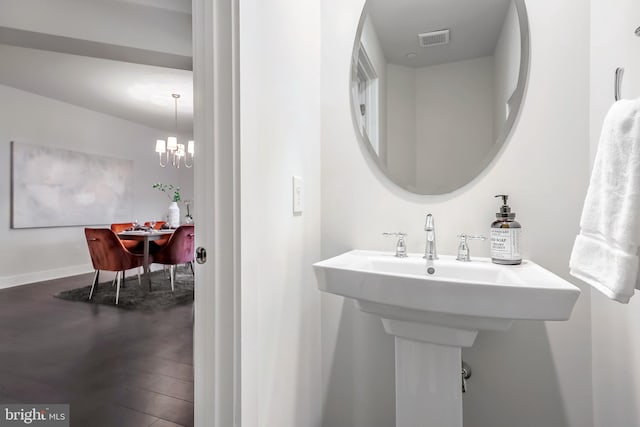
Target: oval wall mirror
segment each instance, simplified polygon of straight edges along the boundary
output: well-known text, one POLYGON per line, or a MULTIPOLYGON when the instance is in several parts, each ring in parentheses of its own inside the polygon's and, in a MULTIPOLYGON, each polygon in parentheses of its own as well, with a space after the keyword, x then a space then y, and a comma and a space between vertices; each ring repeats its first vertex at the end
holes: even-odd
POLYGON ((354 124, 362 142, 378 166, 389 179, 401 187, 416 194, 431 195, 448 193, 467 184, 486 168, 505 142, 511 131, 521 107, 529 68, 529 28, 524 0, 367 0, 361 16, 353 51, 350 85, 354 124))

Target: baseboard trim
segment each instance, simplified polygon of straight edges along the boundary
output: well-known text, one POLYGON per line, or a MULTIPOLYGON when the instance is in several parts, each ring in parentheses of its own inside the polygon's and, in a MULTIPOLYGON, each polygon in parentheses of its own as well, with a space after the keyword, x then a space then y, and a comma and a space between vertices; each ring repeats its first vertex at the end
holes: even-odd
POLYGON ((56 279, 71 276, 93 272, 92 264, 83 264, 81 265, 77 265, 48 270, 33 272, 17 275, 0 277, 0 289, 2 289, 29 284, 37 282, 56 279))

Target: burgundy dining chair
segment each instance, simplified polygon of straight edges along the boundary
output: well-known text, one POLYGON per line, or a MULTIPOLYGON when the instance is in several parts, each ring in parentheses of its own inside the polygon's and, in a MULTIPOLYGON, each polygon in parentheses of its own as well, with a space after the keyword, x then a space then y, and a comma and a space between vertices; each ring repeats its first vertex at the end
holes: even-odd
POLYGON ((176 269, 177 264, 183 264, 190 263, 193 269, 192 263, 194 260, 194 253, 195 237, 193 224, 186 224, 178 227, 174 233, 170 237, 168 242, 160 250, 153 254, 153 262, 165 265, 170 265, 170 279, 172 291, 174 290, 174 285, 176 269))
MULTIPOLYGON (((125 248, 134 253, 143 253, 143 243, 139 241, 131 240, 124 240, 123 244, 125 248)), ((116 234, 125 231, 133 229, 133 223, 129 222, 130 223, 117 223, 111 224, 110 229, 116 233, 116 234)))
MULTIPOLYGON (((155 221, 154 227, 153 228, 157 230, 161 229, 164 224, 166 224, 166 221, 155 221)), ((144 224, 146 227, 151 227, 151 222, 150 223, 149 221, 144 224)))
MULTIPOLYGON (((124 271, 142 266, 144 262, 143 255, 132 253, 125 247, 113 230, 104 228, 85 228, 85 234, 90 255, 95 272, 93 281, 89 297, 91 299, 96 285, 98 281, 100 271, 111 271, 116 272, 117 286, 115 304, 118 304, 120 288, 120 272, 122 272, 122 279, 124 282, 124 271)), ((138 274, 138 280, 140 285, 140 277, 138 274)))
MULTIPOLYGON (((170 236, 165 236, 150 242, 150 249, 151 253, 156 253, 159 249, 167 244, 170 236)), ((161 230, 163 225, 166 224, 166 221, 156 221, 153 230, 161 230)), ((151 227, 151 222, 145 222, 145 227, 151 227)))

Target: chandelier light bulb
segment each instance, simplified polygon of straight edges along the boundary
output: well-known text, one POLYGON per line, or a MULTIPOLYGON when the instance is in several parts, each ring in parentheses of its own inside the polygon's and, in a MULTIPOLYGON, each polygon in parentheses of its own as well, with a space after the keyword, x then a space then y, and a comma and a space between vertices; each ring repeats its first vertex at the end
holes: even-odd
POLYGON ((175 137, 168 137, 167 142, 167 150, 170 151, 176 151, 178 147, 177 140, 177 138, 175 137))
POLYGON ((158 153, 162 154, 166 152, 166 145, 165 140, 162 140, 160 139, 156 141, 156 146, 155 151, 158 153))

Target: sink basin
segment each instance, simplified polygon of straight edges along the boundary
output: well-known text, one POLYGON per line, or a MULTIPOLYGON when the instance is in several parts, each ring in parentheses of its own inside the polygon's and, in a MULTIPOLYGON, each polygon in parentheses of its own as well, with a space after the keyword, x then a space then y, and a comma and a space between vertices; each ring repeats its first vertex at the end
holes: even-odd
POLYGON ((537 320, 567 320, 580 293, 579 289, 568 282, 531 261, 525 260, 520 265, 508 266, 495 264, 486 258, 475 258, 470 262, 461 262, 450 256, 441 256, 431 264, 436 271, 432 274, 427 274, 425 261, 420 254, 412 254, 405 258, 398 258, 390 253, 371 251, 355 250, 314 264, 319 290, 355 299, 360 309, 385 316, 390 319, 407 320, 473 330, 483 329, 506 330, 516 319, 537 320))
POLYGON ((472 346, 479 330, 507 330, 515 320, 567 320, 580 293, 578 288, 533 262, 524 259, 521 265, 511 266, 493 264, 488 258, 475 258, 470 262, 461 262, 450 256, 442 256, 437 260, 428 262, 416 253, 404 258, 397 258, 391 253, 355 250, 314 264, 319 290, 354 299, 359 310, 380 316, 386 332, 395 336, 396 406, 396 427, 430 427, 435 426, 462 427, 461 360, 461 348, 472 346), (427 267, 433 267, 433 274, 428 274, 427 267))

